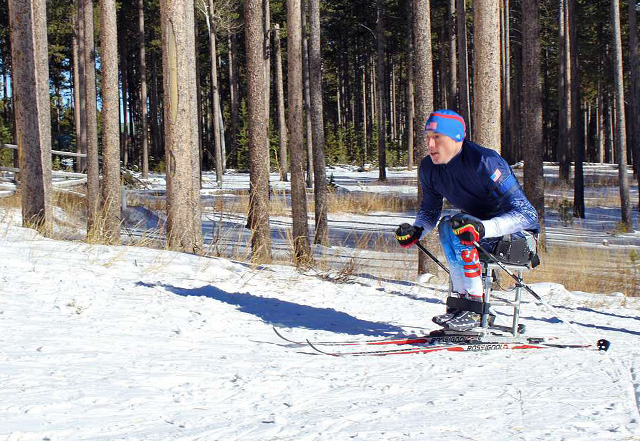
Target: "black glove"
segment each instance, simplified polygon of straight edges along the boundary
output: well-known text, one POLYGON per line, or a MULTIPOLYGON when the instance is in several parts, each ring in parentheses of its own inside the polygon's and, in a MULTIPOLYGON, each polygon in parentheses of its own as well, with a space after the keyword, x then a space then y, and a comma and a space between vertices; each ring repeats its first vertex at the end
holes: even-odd
POLYGON ((462 245, 473 245, 484 237, 485 231, 481 220, 465 213, 458 213, 451 217, 451 223, 453 231, 458 237, 462 245))
POLYGON ((403 223, 396 229, 395 234, 396 239, 402 247, 407 248, 416 243, 417 243, 420 238, 423 231, 422 227, 413 226, 407 223, 403 223))

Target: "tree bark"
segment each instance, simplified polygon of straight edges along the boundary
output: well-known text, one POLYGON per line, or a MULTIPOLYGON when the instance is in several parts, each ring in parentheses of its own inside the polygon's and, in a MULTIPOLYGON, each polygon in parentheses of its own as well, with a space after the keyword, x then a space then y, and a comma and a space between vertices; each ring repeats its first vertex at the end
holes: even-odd
POLYGON ((102 102, 102 146, 103 168, 102 205, 101 213, 104 217, 103 225, 103 236, 106 243, 115 244, 120 243, 121 207, 120 147, 119 98, 117 25, 115 0, 100 0, 101 22, 100 26, 101 32, 102 102))
MULTIPOLYGON (((430 1, 426 0, 413 0, 413 19, 412 24, 413 30, 415 73, 415 82, 416 162, 418 166, 427 154, 426 138, 422 132, 430 113, 433 109, 433 74, 431 40, 430 1)), ((418 256, 418 273, 422 274, 426 272, 436 273, 436 265, 419 252, 418 256)), ((422 198, 422 190, 418 179, 418 204, 422 198)))
POLYGON ((301 19, 301 0, 287 0, 287 27, 288 31, 287 44, 288 65, 289 143, 291 158, 291 185, 292 215, 293 229, 292 234, 295 262, 299 263, 309 258, 308 227, 306 209, 306 199, 304 175, 303 120, 303 87, 302 68, 303 70, 301 19))
POLYGON ((302 38, 301 42, 302 48, 302 61, 303 83, 303 102, 305 121, 304 129, 305 151, 307 156, 306 165, 306 187, 311 188, 314 180, 313 177, 314 168, 313 161, 313 151, 312 128, 310 104, 309 68, 308 48, 307 39, 306 6, 306 0, 301 0, 301 26, 302 38))
POLYGON ((376 0, 377 24, 376 28, 377 54, 377 99, 378 107, 377 111, 378 133, 378 154, 379 176, 379 181, 386 181, 386 133, 387 125, 386 114, 385 73, 385 35, 384 37, 385 28, 383 4, 383 0, 376 0))
POLYGON ((321 49, 320 6, 319 0, 309 0, 309 16, 310 32, 309 53, 311 114, 313 141, 314 190, 315 208, 315 225, 314 244, 328 244, 327 195, 325 148, 322 85, 322 64, 321 49))
MULTIPOLYGON (((636 0, 630 0, 628 9, 629 25, 629 39, 630 51, 629 49, 630 86, 631 94, 629 108, 631 115, 630 121, 631 125, 631 141, 632 161, 634 168, 636 177, 640 182, 640 73, 638 49, 638 42, 636 0)), ((640 212, 640 190, 639 193, 639 203, 638 207, 640 212)))
POLYGON ((289 169, 288 164, 287 145, 288 141, 285 111, 284 86, 283 81, 282 54, 280 38, 280 27, 278 23, 274 27, 275 68, 276 95, 277 101, 278 126, 279 138, 279 156, 280 178, 281 182, 287 182, 289 169))
POLYGON ((457 34, 458 55, 459 59, 458 70, 458 80, 460 107, 460 112, 466 122, 467 132, 467 137, 473 139, 472 132, 473 123, 471 111, 469 87, 468 57, 467 42, 466 15, 465 0, 456 0, 457 34))
POLYGON ((163 58, 163 72, 166 158, 167 162, 167 244, 170 249, 198 254, 202 248, 202 224, 199 185, 199 147, 197 124, 195 66, 194 3, 180 0, 161 0, 160 4, 162 28, 163 58))
POLYGON ((501 104, 500 81, 500 43, 499 0, 475 0, 474 5, 474 12, 475 34, 474 46, 476 50, 474 60, 474 141, 486 147, 493 149, 500 153, 501 149, 501 104))
POLYGON ((245 12, 245 36, 247 63, 247 85, 249 124, 250 187, 249 227, 252 232, 251 240, 252 254, 252 261, 256 263, 263 263, 271 261, 271 244, 269 220, 269 164, 268 131, 268 117, 266 113, 265 96, 265 70, 263 48, 264 43, 263 12, 263 5, 262 0, 246 0, 244 4, 245 12))
POLYGON ((36 229, 47 237, 53 233, 51 158, 51 126, 49 96, 49 78, 45 0, 8 0, 12 63, 12 78, 20 172, 20 182, 23 226, 36 229))
POLYGON ((621 221, 624 230, 631 231, 633 226, 632 222, 631 211, 629 196, 629 186, 627 174, 627 151, 625 119, 624 96, 622 48, 619 5, 619 0, 612 0, 612 21, 613 29, 614 69, 615 105, 616 109, 615 132, 615 148, 617 153, 619 176, 619 183, 621 206, 621 221))
POLYGON ((141 122, 140 126, 142 174, 143 179, 148 178, 149 167, 148 136, 148 119, 147 96, 147 69, 146 58, 145 35, 144 6, 144 0, 138 0, 138 14, 139 50, 140 82, 141 87, 140 92, 141 122))
POLYGON ((568 136, 570 128, 569 121, 571 108, 570 107, 570 91, 568 81, 568 72, 569 68, 568 57, 567 1, 569 0, 560 0, 558 12, 558 29, 559 33, 558 52, 559 57, 558 80, 558 97, 559 101, 558 124, 558 133, 556 153, 559 166, 559 179, 565 182, 569 182, 570 168, 571 162, 569 154, 569 138, 568 136))
POLYGON ((580 106, 580 80, 578 60, 577 23, 577 19, 576 0, 567 0, 568 9, 567 20, 567 28, 569 40, 569 79, 568 84, 570 88, 570 105, 571 109, 570 122, 570 141, 571 150, 574 160, 574 216, 580 218, 585 218, 584 183, 583 163, 584 159, 584 146, 581 140, 581 126, 580 119, 581 115, 580 106))
POLYGON ((206 15, 210 45, 211 73, 212 104, 211 111, 211 120, 213 129, 214 151, 217 187, 221 188, 223 183, 223 177, 224 169, 223 164, 224 160, 222 152, 221 138, 220 109, 220 96, 218 82, 217 60, 216 39, 216 24, 214 18, 210 16, 214 9, 213 0, 209 0, 209 11, 206 15))
POLYGON ((542 229, 542 238, 541 243, 545 244, 544 214, 544 190, 545 184, 543 170, 543 129, 542 106, 542 90, 540 66, 541 56, 539 10, 539 0, 528 0, 522 3, 523 15, 523 52, 522 56, 524 89, 523 100, 523 131, 524 181, 524 189, 527 197, 537 211, 542 229))
POLYGON ((88 238, 96 238, 96 234, 99 234, 100 225, 96 224, 99 218, 100 202, 99 166, 97 138, 97 111, 96 88, 95 63, 94 24, 93 4, 92 0, 81 0, 83 4, 84 44, 85 82, 86 115, 84 121, 86 129, 87 155, 87 234, 88 238))

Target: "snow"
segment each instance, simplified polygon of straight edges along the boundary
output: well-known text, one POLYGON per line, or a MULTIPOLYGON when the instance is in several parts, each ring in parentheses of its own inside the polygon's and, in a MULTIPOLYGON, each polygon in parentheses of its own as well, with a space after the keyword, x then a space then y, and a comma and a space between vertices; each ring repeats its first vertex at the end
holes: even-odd
MULTIPOLYGON (((0 437, 10 440, 125 439, 237 440, 406 439, 624 439, 638 434, 639 354, 640 317, 637 299, 567 292, 558 284, 533 284, 536 290, 594 339, 604 337, 614 342, 608 355, 586 350, 547 350, 538 352, 438 354, 356 358, 332 358, 290 345, 276 336, 270 327, 277 325, 296 338, 334 339, 384 335, 432 329, 429 318, 443 309, 444 291, 405 283, 377 282, 360 278, 342 285, 280 265, 255 268, 229 261, 134 247, 112 247, 48 240, 20 227, 8 226, 0 240, 0 272, 2 276, 0 358, 0 437)), ((536 303, 525 302, 522 316, 531 333, 573 341, 577 337, 536 303)))
MULTIPOLYGON (((385 357, 331 357, 286 342, 274 334, 274 325, 294 340, 342 340, 427 332, 436 328, 430 317, 443 311, 447 285, 427 278, 395 280, 372 273, 341 277, 336 271, 300 270, 284 265, 251 266, 243 262, 128 246, 106 246, 48 239, 20 226, 19 212, 3 209, 0 217, 0 440, 426 440, 623 440, 640 438, 640 298, 619 294, 571 292, 555 282, 533 283, 531 287, 574 325, 574 330, 525 293, 521 319, 530 334, 573 344, 605 338, 613 343, 607 354, 588 349, 559 349, 396 355, 385 357)), ((607 236, 622 247, 637 247, 638 235, 607 236)), ((361 216, 360 222, 374 224, 385 216, 361 216)), ((499 310, 498 321, 509 324, 507 310, 499 310)), ((572 235, 557 225, 558 236, 572 235)))

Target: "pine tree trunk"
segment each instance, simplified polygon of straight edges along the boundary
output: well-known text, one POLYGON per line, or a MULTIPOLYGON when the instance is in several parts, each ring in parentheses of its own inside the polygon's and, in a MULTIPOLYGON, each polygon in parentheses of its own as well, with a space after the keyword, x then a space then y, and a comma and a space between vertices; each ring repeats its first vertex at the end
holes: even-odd
POLYGON ((303 83, 303 103, 305 119, 304 132, 304 139, 306 143, 305 151, 307 156, 306 165, 306 186, 312 189, 313 181, 313 151, 312 130, 310 104, 309 67, 307 39, 306 8, 306 0, 301 0, 301 24, 302 38, 301 42, 302 46, 302 61, 303 83))
MULTIPOLYGON (((211 113, 211 121, 213 129, 213 137, 216 177, 218 187, 221 188, 223 183, 223 165, 224 159, 222 153, 220 118, 220 97, 218 83, 217 61, 216 38, 216 31, 214 17, 207 15, 207 20, 210 45, 211 73, 212 105, 210 109, 211 113)), ((209 0, 209 12, 214 10, 213 0, 209 0)))
MULTIPOLYGON (((636 177, 640 183, 640 66, 638 52, 638 42, 636 1, 631 0, 628 7, 629 27, 629 42, 630 48, 629 52, 630 84, 631 95, 630 100, 629 109, 631 116, 630 120, 631 126, 631 139, 632 163, 634 167, 636 177)), ((640 212, 640 201, 638 208, 640 212)))
POLYGON ((615 148, 617 153, 619 176, 619 183, 621 206, 621 223, 626 231, 631 231, 633 226, 629 196, 629 186, 627 174, 627 149, 625 120, 623 70, 622 49, 620 19, 619 6, 619 0, 612 0, 612 21, 613 29, 614 69, 615 105, 616 109, 615 132, 615 148))
POLYGON ((456 0, 456 13, 458 53, 459 58, 458 77, 460 108, 460 112, 466 122, 467 132, 467 137, 473 139, 473 133, 472 129, 473 123, 470 100, 469 85, 468 58, 467 41, 466 16, 465 0, 456 0))
POLYGON ((119 98, 117 25, 115 0, 100 0, 101 24, 100 23, 101 35, 102 99, 102 153, 103 161, 102 212, 104 219, 103 236, 107 243, 115 244, 120 243, 121 195, 120 158, 119 98))
POLYGON ((449 0, 447 5, 448 9, 448 22, 449 58, 449 101, 448 108, 454 110, 459 110, 458 91, 458 85, 457 68, 458 64, 457 59, 457 33, 456 10, 456 0, 449 0))
POLYGON ((263 5, 262 0, 246 0, 244 4, 245 14, 245 36, 247 63, 247 90, 249 121, 250 189, 249 226, 252 232, 251 242, 252 250, 252 261, 256 263, 262 263, 271 261, 271 244, 269 220, 269 165, 268 132, 268 117, 266 113, 265 96, 265 67, 263 51, 264 47, 263 20, 263 5))
POLYGON ((51 126, 49 96, 49 76, 47 42, 46 5, 44 0, 9 0, 9 20, 13 74, 12 78, 20 172, 20 180, 23 226, 35 229, 49 237, 53 232, 51 157, 51 126))
POLYGON ((500 153, 501 149, 501 104, 500 81, 500 45, 499 0, 475 0, 474 5, 474 12, 475 34, 474 45, 475 49, 474 66, 474 141, 486 147, 493 149, 500 153))
POLYGON ((283 80, 282 55, 280 36, 280 27, 277 23, 274 27, 274 37, 275 59, 276 64, 275 69, 276 94, 277 102, 278 126, 279 138, 279 155, 280 179, 283 183, 288 181, 288 173, 289 169, 288 164, 287 145, 288 141, 285 111, 284 87, 283 80))
POLYGON ((148 119, 147 96, 147 71, 146 58, 145 35, 144 8, 144 0, 138 0, 139 49, 140 83, 141 87, 140 92, 140 103, 141 109, 140 118, 141 120, 140 125, 142 176, 143 179, 148 178, 149 165, 148 156, 149 158, 148 143, 148 119))
MULTIPOLYGON (((413 32, 412 21, 413 23, 413 2, 407 2, 408 18, 409 26, 407 26, 407 41, 408 45, 407 50, 407 114, 406 118, 407 122, 407 168, 409 171, 413 170, 414 164, 414 145, 415 141, 414 130, 415 108, 414 75, 414 55, 413 32)), ((455 75, 455 70, 452 74, 455 75)), ((418 121, 418 126, 421 124, 418 121)))
POLYGON ((306 198, 304 176, 304 168, 305 164, 303 142, 303 72, 301 14, 301 0, 287 0, 287 49, 288 63, 289 147, 291 158, 291 189, 292 217, 293 227, 292 236, 294 252, 294 257, 297 263, 309 259, 308 227, 306 209, 306 198))
POLYGON ((569 79, 568 83, 570 90, 570 98, 569 102, 571 107, 570 118, 570 150, 575 161, 574 168, 574 216, 580 218, 585 218, 584 185, 584 175, 583 171, 584 151, 584 146, 581 141, 580 136, 582 124, 580 122, 581 111, 580 108, 580 77, 578 67, 577 24, 577 19, 576 0, 567 0, 567 29, 569 41, 569 79))
POLYGON ((559 180, 569 183, 570 168, 571 162, 569 152, 569 148, 570 114, 571 110, 570 101, 570 91, 568 81, 569 64, 568 61, 568 43, 569 39, 567 25, 567 4, 568 0, 559 0, 559 19, 558 23, 559 35, 558 49, 559 60, 558 83, 558 93, 559 105, 558 118, 557 159, 559 166, 559 180))
MULTIPOLYGON (((76 0, 72 18, 72 29, 73 27, 72 40, 73 68, 73 96, 74 118, 74 124, 76 136, 76 153, 83 153, 82 149, 83 147, 80 142, 80 135, 82 128, 80 105, 81 100, 80 96, 82 87, 79 72, 81 60, 79 54, 79 36, 78 1, 76 0)), ((85 168, 86 159, 79 157, 75 163, 75 172, 82 172, 85 168)))
POLYGON ((378 133, 378 154, 379 176, 379 181, 386 181, 386 131, 387 127, 386 113, 387 115, 386 107, 385 78, 385 26, 383 4, 383 0, 376 0, 377 23, 376 30, 377 52, 377 99, 378 107, 377 111, 378 133))
MULTIPOLYGON (((412 23, 414 47, 415 91, 415 99, 416 163, 419 165, 428 152, 425 137, 422 132, 429 115, 433 109, 433 74, 431 40, 430 2, 422 0, 413 0, 413 19, 412 23)), ((418 252, 418 274, 427 272, 435 273, 437 266, 423 254, 418 252)), ((418 204, 422 198, 422 190, 418 179, 418 204)))
POLYGON ((199 145, 196 120, 197 104, 195 73, 196 68, 195 57, 194 12, 193 3, 179 0, 161 0, 160 4, 162 28, 165 135, 167 166, 167 242, 170 249, 198 254, 202 248, 202 223, 200 203, 199 172, 199 145))
POLYGON ((229 88, 230 96, 231 118, 231 125, 230 136, 231 142, 230 149, 231 163, 237 168, 238 148, 239 116, 240 99, 239 92, 239 77, 236 56, 238 49, 237 35, 235 33, 228 37, 229 57, 229 73, 230 83, 229 88))
POLYGON ((314 190, 315 212, 315 225, 314 244, 328 244, 327 195, 325 148, 322 85, 321 33, 320 22, 320 0, 309 0, 309 18, 310 30, 309 53, 310 81, 310 97, 313 140, 314 190))
POLYGON ((524 183, 524 189, 527 197, 537 211, 542 229, 542 239, 541 243, 545 244, 544 213, 544 191, 545 185, 543 169, 543 142, 542 91, 540 64, 541 58, 539 8, 539 0, 528 0, 522 3, 523 47, 522 59, 523 85, 523 133, 524 183))
POLYGON ((84 121, 86 126, 87 156, 87 232, 88 238, 95 237, 101 227, 97 224, 100 206, 99 163, 98 155, 96 82, 95 71, 95 56, 93 12, 93 0, 83 0, 83 4, 85 76, 86 117, 84 121))

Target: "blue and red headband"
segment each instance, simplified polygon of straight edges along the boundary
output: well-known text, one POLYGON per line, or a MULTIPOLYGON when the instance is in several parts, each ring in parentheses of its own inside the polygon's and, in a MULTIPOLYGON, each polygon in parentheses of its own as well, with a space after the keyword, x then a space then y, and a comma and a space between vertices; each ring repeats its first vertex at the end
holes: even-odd
POLYGON ((466 133, 466 126, 463 117, 454 111, 446 109, 443 109, 432 112, 425 125, 424 131, 431 131, 448 136, 449 137, 456 141, 463 141, 466 133))

